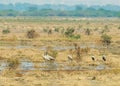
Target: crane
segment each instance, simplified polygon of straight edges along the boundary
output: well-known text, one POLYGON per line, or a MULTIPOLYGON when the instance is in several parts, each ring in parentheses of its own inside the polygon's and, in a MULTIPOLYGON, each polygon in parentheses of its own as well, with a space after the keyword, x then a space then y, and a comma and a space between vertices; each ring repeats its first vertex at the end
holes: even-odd
POLYGON ((95 61, 95 56, 93 56, 91 57, 92 61, 95 61))
POLYGON ((68 55, 68 59, 72 61, 73 59, 71 55, 68 55))
POLYGON ((46 53, 48 52, 45 52, 43 56, 44 60, 51 61, 49 60, 54 60, 56 59, 51 56, 46 53))
POLYGON ((104 54, 102 57, 103 61, 106 61, 106 56, 104 54))

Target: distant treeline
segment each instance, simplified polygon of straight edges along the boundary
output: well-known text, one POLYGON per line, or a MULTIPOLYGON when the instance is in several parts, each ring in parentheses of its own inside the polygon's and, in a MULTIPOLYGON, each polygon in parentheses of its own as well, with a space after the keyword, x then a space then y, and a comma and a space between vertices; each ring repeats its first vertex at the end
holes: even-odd
POLYGON ((0 4, 0 16, 68 16, 83 17, 120 17, 120 6, 111 5, 101 6, 90 6, 90 7, 83 5, 70 6, 64 5, 48 5, 50 4, 42 5, 35 5, 26 3, 20 4, 22 3, 17 3, 15 4, 0 4))

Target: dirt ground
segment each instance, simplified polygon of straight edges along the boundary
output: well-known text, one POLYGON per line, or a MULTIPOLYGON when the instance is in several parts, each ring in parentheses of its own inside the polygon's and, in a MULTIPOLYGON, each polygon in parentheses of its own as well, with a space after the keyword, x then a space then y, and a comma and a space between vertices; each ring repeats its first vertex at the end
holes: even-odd
MULTIPOLYGON (((26 59, 27 59, 33 62, 44 62, 44 60, 42 56, 44 54, 45 50, 39 50, 41 49, 39 48, 44 49, 44 47, 52 47, 52 48, 60 46, 63 48, 67 46, 71 46, 75 43, 83 47, 89 47, 90 49, 87 53, 86 55, 83 51, 83 53, 80 60, 76 60, 75 55, 73 55, 73 61, 69 64, 72 65, 79 65, 83 67, 85 66, 96 65, 102 65, 100 64, 106 65, 110 68, 109 69, 101 70, 78 70, 80 71, 72 70, 60 70, 52 71, 32 70, 24 71, 16 69, 9 70, 7 69, 0 71, 0 86, 120 86, 120 45, 120 32, 118 28, 120 27, 120 20, 116 18, 110 18, 112 19, 106 18, 89 18, 91 19, 78 18, 76 21, 73 17, 73 19, 65 19, 57 18, 53 19, 49 18, 48 20, 37 20, 33 18, 34 19, 16 18, 0 18, 1 22, 0 23, 0 60, 5 60, 12 59, 16 58, 17 60, 26 59), (60 32, 55 32, 54 30, 57 26, 61 31, 64 27, 65 31, 68 27, 72 27, 77 31, 73 34, 80 34, 82 38, 75 40, 77 39, 71 39, 67 38, 60 32), (101 32, 106 28, 110 29, 104 32, 112 37, 112 42, 108 49, 102 49, 103 46, 102 46, 100 41, 102 33, 101 32), (31 39, 27 38, 26 35, 27 31, 33 29, 39 34, 37 38, 31 39), (53 34, 49 34, 43 31, 44 27, 45 28, 53 30, 53 34), (85 29, 87 28, 91 29, 91 35, 89 35, 89 36, 85 34, 85 29), (4 34, 3 31, 5 29, 9 29, 11 33, 4 34), (107 61, 103 61, 101 57, 105 53, 107 61), (95 57, 95 61, 92 61, 91 56, 94 55, 95 57), (95 48, 91 48, 91 46, 94 46, 95 44, 95 48), (96 47, 96 46, 100 46, 100 49, 96 47)), ((67 56, 70 54, 70 49, 66 49, 64 50, 58 50, 57 52, 57 56, 55 60, 57 62, 67 62, 68 60, 67 56)), ((35 65, 36 67, 39 65, 35 65)))
POLYGON ((120 69, 114 69, 116 70, 112 69, 114 70, 92 71, 94 70, 88 71, 34 71, 24 72, 23 74, 19 74, 12 71, 6 74, 5 73, 1 74, 0 81, 0 86, 62 86, 60 85, 67 86, 119 86, 120 84, 120 72, 119 74, 120 69))

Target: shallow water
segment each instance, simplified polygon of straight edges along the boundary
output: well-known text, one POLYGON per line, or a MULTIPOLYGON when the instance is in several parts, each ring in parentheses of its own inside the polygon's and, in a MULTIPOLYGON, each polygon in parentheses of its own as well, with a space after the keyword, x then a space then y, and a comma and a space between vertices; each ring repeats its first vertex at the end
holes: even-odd
POLYGON ((19 68, 22 70, 35 70, 34 65, 35 64, 29 61, 22 61, 24 62, 20 62, 20 64, 19 68))
MULTIPOLYGON (((110 68, 108 66, 101 64, 97 66, 84 66, 84 67, 76 65, 75 66, 71 66, 67 63, 69 62, 60 63, 54 62, 40 62, 36 63, 40 65, 39 66, 38 68, 35 68, 34 64, 35 66, 36 62, 34 63, 30 61, 21 61, 19 65, 19 69, 22 70, 104 70, 110 68)), ((8 66, 6 62, 2 61, 0 61, 0 71, 5 70, 3 69, 9 68, 6 66, 8 66)))
POLYGON ((0 61, 0 71, 1 71, 7 68, 8 64, 4 61, 0 61))

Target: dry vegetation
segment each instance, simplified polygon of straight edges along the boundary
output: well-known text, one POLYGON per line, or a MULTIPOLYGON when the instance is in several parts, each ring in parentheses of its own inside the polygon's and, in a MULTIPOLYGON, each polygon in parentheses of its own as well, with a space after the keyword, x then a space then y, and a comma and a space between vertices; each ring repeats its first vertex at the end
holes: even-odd
POLYGON ((14 18, 0 18, 0 60, 7 60, 9 63, 9 68, 11 69, 5 69, 7 70, 0 71, 0 86, 62 86, 60 85, 67 86, 119 86, 120 84, 120 57, 119 59, 120 53, 120 20, 116 18, 92 18, 94 19, 88 18, 34 18, 29 18, 18 17, 14 18), (17 68, 21 59, 27 59, 34 62, 44 62, 44 60, 42 56, 45 50, 43 49, 46 49, 52 56, 56 58, 55 61, 58 62, 67 62, 68 60, 67 55, 69 54, 73 56, 73 61, 69 64, 71 65, 75 65, 86 66, 103 64, 108 66, 112 69, 99 71, 95 70, 75 71, 22 71, 17 68), (101 57, 104 53, 106 56, 107 61, 105 62, 103 61, 101 57), (92 61, 90 57, 92 57, 90 56, 94 55, 96 60, 92 61), (74 47, 70 50, 69 47, 74 47), (62 49, 66 47, 68 48, 66 49, 62 49), (105 39, 102 37, 105 36, 105 39), (56 50, 53 49, 56 48, 56 50))

